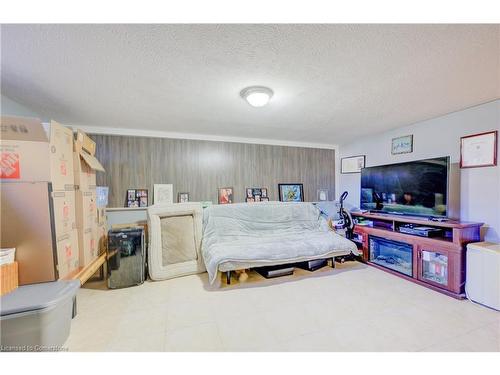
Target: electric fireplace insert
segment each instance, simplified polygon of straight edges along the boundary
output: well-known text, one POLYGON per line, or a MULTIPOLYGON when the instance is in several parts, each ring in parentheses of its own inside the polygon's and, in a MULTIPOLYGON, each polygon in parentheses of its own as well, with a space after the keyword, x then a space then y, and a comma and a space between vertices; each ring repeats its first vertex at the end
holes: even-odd
POLYGON ((370 261, 378 265, 401 273, 411 277, 413 276, 413 258, 412 254, 413 246, 409 244, 401 242, 389 240, 374 236, 370 236, 369 239, 370 261))

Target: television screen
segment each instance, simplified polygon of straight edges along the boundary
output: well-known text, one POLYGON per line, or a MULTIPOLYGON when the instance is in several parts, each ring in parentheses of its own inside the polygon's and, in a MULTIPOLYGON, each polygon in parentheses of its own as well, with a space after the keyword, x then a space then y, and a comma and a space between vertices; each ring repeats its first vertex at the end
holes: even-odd
POLYGON ((378 212, 424 216, 447 216, 447 202, 449 157, 436 158, 402 163, 387 165, 363 168, 361 172, 361 209, 378 212))

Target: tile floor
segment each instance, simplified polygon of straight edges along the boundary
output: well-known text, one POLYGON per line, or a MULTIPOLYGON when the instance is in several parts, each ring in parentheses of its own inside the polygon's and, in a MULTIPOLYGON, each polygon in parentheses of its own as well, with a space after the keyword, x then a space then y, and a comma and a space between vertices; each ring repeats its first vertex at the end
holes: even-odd
POLYGON ((78 314, 72 322, 71 334, 65 345, 71 351, 500 351, 500 313, 466 301, 459 301, 363 264, 350 261, 333 269, 326 267, 313 273, 300 270, 293 276, 267 281, 253 272, 245 285, 234 282, 215 291, 207 288, 207 273, 158 282, 147 282, 140 286, 117 290, 106 290, 102 282, 90 282, 78 293, 78 314))

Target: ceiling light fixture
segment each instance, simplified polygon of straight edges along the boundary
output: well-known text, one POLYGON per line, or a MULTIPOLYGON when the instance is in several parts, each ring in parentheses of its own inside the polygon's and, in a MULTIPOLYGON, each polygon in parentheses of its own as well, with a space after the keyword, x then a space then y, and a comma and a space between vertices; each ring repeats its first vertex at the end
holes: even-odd
POLYGON ((273 95, 273 91, 269 88, 261 86, 252 86, 244 89, 240 92, 241 97, 245 99, 251 106, 256 107, 261 107, 266 105, 269 101, 273 95))

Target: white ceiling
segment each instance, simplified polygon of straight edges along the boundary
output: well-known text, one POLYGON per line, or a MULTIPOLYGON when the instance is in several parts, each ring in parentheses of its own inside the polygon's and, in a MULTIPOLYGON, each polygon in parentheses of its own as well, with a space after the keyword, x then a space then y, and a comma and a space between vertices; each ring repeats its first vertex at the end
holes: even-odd
POLYGON ((329 144, 342 144, 361 136, 399 127, 492 100, 500 97, 500 25, 217 25, 3 25, 1 31, 2 93, 42 114, 65 124, 268 139, 329 144), (240 89, 250 85, 266 85, 276 92, 269 105, 262 108, 252 108, 239 97, 240 89))

